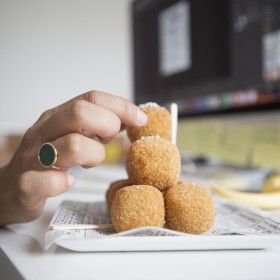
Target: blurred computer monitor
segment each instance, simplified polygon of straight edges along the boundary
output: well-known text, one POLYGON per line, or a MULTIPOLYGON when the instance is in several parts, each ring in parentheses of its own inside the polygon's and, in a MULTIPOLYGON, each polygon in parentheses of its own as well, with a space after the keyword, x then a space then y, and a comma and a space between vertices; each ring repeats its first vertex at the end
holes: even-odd
POLYGON ((132 5, 133 29, 133 45, 134 91, 136 104, 153 101, 163 105, 167 105, 172 102, 177 102, 179 106, 179 116, 200 116, 240 112, 275 110, 280 109, 280 0, 274 0, 172 0, 135 0, 132 5))

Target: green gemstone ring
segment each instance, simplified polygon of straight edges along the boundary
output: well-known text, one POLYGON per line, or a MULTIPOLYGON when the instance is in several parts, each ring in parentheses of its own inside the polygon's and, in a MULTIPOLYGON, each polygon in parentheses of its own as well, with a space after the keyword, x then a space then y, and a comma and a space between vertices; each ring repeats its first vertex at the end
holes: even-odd
POLYGON ((47 168, 49 167, 53 167, 57 160, 57 150, 53 144, 49 143, 44 143, 41 147, 38 154, 38 158, 41 165, 47 168))

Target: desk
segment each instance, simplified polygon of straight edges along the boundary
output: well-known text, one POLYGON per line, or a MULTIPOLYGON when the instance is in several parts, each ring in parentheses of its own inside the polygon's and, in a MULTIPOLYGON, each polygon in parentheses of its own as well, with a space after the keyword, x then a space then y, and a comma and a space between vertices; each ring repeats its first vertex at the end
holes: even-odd
POLYGON ((24 279, 30 280, 81 279, 159 279, 163 280, 184 279, 209 279, 218 280, 230 279, 234 280, 243 279, 254 279, 273 280, 280 279, 280 244, 275 244, 275 249, 255 250, 234 250, 212 251, 178 251, 156 252, 116 252, 80 253, 69 251, 55 245, 49 250, 45 251, 38 240, 30 235, 27 230, 39 224, 46 229, 56 208, 61 201, 66 199, 89 200, 97 196, 103 196, 106 183, 102 182, 103 187, 90 192, 88 190, 77 187, 62 195, 48 200, 43 215, 38 219, 31 223, 18 225, 0 229, 0 279, 7 280, 11 279, 15 280, 24 279))

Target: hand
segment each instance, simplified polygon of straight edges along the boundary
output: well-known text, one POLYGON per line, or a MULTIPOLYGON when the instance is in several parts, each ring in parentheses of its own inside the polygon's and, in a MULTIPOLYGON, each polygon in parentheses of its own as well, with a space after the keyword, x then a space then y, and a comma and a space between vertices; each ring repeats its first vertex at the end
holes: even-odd
POLYGON ((59 106, 44 112, 35 124, 27 130, 13 158, 8 165, 0 170, 0 225, 12 223, 31 221, 36 218, 41 214, 47 198, 63 193, 75 182, 75 178, 65 170, 77 164, 87 167, 93 167, 98 165, 104 160, 105 154, 104 145, 114 138, 125 124, 136 126, 140 126, 144 125, 147 119, 144 113, 135 105, 123 98, 97 91, 90 91, 75 98, 59 106), (55 146, 58 152, 58 157, 55 165, 63 169, 57 170, 50 168, 47 169, 41 166, 38 160, 38 152, 43 143, 50 142, 55 146))

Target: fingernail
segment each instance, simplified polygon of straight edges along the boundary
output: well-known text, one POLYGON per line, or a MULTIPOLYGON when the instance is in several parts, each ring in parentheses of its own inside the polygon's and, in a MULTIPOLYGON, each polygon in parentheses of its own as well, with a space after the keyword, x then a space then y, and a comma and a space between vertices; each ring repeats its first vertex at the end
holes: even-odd
POLYGON ((141 125, 144 125, 147 121, 147 115, 140 109, 138 109, 137 116, 138 123, 141 125))
POLYGON ((74 185, 74 184, 76 180, 74 176, 68 173, 67 174, 68 185, 70 186, 74 185))

